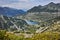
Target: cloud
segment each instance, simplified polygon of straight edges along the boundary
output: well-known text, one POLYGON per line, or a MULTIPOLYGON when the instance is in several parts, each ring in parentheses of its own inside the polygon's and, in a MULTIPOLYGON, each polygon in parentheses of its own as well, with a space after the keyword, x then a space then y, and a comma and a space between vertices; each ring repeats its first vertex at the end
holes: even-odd
MULTIPOLYGON (((30 1, 28 0, 16 0, 18 1, 14 0, 13 1, 11 0, 10 1, 6 0, 7 1, 4 0, 2 4, 2 6, 0 3, 1 6, 6 7, 10 7, 20 9, 28 9, 33 7, 34 5, 35 7, 35 3, 31 0, 30 1)), ((1 0, 1 2, 2 2, 2 1, 1 0)))
POLYGON ((29 2, 29 0, 18 0, 24 2, 29 2))
POLYGON ((58 3, 60 3, 60 0, 53 0, 53 2, 58 3))

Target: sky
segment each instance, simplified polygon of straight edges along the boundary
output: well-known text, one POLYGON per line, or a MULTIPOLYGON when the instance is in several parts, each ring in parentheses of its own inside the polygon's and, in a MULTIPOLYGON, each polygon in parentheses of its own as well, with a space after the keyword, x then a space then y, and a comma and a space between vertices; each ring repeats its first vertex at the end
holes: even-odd
POLYGON ((60 0, 0 0, 0 6, 5 7, 9 7, 19 9, 27 10, 35 6, 41 5, 45 5, 51 2, 58 3, 60 3, 60 0))

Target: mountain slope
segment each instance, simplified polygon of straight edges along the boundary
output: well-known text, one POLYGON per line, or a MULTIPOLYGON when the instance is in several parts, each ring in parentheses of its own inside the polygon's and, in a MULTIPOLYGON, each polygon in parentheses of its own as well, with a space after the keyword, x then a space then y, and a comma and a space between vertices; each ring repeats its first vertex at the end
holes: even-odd
POLYGON ((28 10, 26 15, 22 16, 20 16, 20 18, 25 19, 37 21, 45 21, 56 17, 56 16, 60 16, 60 3, 54 3, 52 2, 48 4, 43 6, 39 5, 40 6, 36 6, 28 10), (58 14, 59 15, 57 15, 57 14, 58 14))
POLYGON ((12 29, 16 30, 20 30, 20 28, 23 29, 21 28, 25 26, 23 25, 27 25, 27 24, 24 20, 11 17, 7 17, 7 16, 0 15, 0 29, 4 29, 8 30, 8 29, 12 30, 12 29))
POLYGON ((25 14, 25 11, 16 9, 11 8, 7 7, 0 7, 0 14, 7 16, 12 16, 25 14))

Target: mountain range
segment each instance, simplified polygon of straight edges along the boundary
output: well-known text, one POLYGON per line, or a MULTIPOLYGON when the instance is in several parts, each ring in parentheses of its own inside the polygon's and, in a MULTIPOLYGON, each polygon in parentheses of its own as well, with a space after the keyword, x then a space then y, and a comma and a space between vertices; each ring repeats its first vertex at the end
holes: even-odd
POLYGON ((39 5, 40 6, 35 6, 32 8, 26 11, 25 11, 21 9, 16 9, 8 7, 0 7, 0 14, 8 16, 13 16, 20 15, 31 12, 58 12, 59 11, 60 13, 60 3, 54 3, 52 2, 48 4, 43 6, 39 5))
POLYGON ((52 2, 48 4, 43 6, 39 5, 40 6, 35 6, 27 11, 28 12, 56 12, 60 11, 60 3, 54 3, 52 2))

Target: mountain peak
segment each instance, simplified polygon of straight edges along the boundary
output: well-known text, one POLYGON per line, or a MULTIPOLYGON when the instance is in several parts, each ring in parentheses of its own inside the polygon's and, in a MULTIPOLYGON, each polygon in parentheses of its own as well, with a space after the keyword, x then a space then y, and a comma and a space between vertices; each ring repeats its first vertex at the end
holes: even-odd
POLYGON ((56 4, 54 2, 50 2, 49 4, 56 4))
POLYGON ((42 7, 40 4, 38 7, 42 7))
POLYGON ((53 2, 51 2, 47 5, 55 5, 55 3, 53 2))

